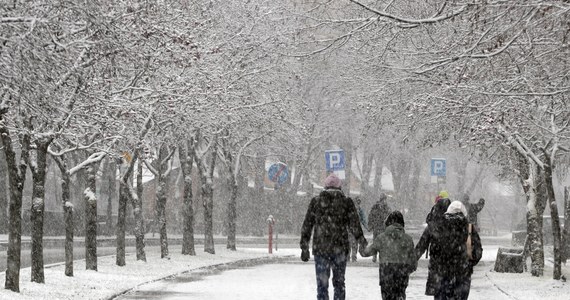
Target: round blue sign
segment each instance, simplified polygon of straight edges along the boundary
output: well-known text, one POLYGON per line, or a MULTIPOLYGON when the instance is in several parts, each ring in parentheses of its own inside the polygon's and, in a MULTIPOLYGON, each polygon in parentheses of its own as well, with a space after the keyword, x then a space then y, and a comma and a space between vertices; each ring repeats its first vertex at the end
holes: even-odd
POLYGON ((288 166, 283 163, 279 162, 271 165, 268 171, 268 178, 273 182, 275 182, 279 184, 284 184, 287 179, 289 175, 289 172, 287 167, 288 166))

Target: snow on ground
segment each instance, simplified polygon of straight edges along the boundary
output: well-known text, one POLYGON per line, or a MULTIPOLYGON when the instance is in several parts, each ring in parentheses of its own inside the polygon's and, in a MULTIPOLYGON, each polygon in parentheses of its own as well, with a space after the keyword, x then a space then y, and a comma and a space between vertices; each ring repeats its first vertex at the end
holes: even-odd
MULTIPOLYGON (((169 247, 171 259, 160 259, 160 254, 156 251, 147 251, 147 263, 137 262, 135 254, 131 254, 126 257, 126 266, 120 267, 115 265, 115 256, 98 257, 98 271, 85 271, 85 260, 74 261, 74 277, 68 277, 64 275, 64 264, 51 265, 45 268, 45 284, 30 283, 30 268, 23 268, 20 273, 20 293, 16 293, 0 288, 0 299, 19 299, 23 300, 34 299, 107 299, 117 294, 147 282, 154 281, 189 270, 217 264, 222 264, 234 261, 264 257, 269 256, 267 249, 246 249, 235 251, 229 251, 218 244, 215 255, 206 253, 200 248, 196 248, 197 256, 188 256, 180 254, 180 246, 169 247)), ((0 277, 0 285, 5 283, 5 272, 1 272, 0 277)), ((283 255, 277 253, 273 256, 283 255)), ((280 252, 286 254, 290 253, 280 252)))
MULTIPOLYGON (((0 299, 107 299, 131 289, 138 290, 150 289, 164 285, 166 281, 157 281, 173 275, 181 275, 191 270, 243 260, 272 257, 292 257, 294 261, 298 260, 300 250, 296 248, 280 248, 271 255, 267 253, 267 248, 242 248, 238 246, 238 251, 228 251, 224 245, 216 245, 216 255, 203 253, 202 245, 197 245, 197 256, 185 256, 180 254, 180 246, 170 246, 171 260, 161 259, 157 248, 147 250, 147 263, 137 262, 133 253, 126 257, 126 267, 115 266, 115 256, 99 257, 98 262, 99 272, 85 270, 84 260, 75 261, 75 277, 65 277, 63 264, 46 266, 45 273, 46 284, 30 283, 30 268, 21 269, 20 287, 21 293, 0 289, 0 299)), ((242 295, 244 299, 279 299, 271 296, 277 288, 284 299, 290 299, 286 295, 297 295, 304 299, 311 299, 315 297, 314 266, 312 262, 289 265, 278 271, 277 276, 266 276, 271 269, 284 264, 273 264, 254 267, 257 275, 245 279, 246 283, 256 288, 245 290, 247 285, 237 286, 230 284, 238 278, 244 279, 243 269, 222 271, 229 276, 229 281, 222 280, 222 276, 208 276, 198 282, 192 282, 192 293, 202 292, 204 296, 211 297, 213 291, 215 295, 242 295), (304 271, 296 273, 301 267, 304 271)), ((470 299, 498 300, 503 299, 549 299, 556 300, 569 299, 570 285, 565 282, 552 280, 552 266, 548 265, 543 278, 532 277, 529 273, 517 274, 492 273, 493 264, 499 245, 485 245, 483 258, 474 275, 470 299)), ((369 258, 360 258, 358 263, 352 264, 347 272, 347 288, 351 299, 379 299, 377 269, 369 267, 372 263, 369 258)), ((412 276, 408 290, 408 299, 431 299, 423 294, 427 272, 427 262, 423 257, 419 269, 412 276)), ((563 266, 563 274, 570 276, 570 264, 563 266)), ((0 275, 0 285, 5 283, 5 275, 2 271, 0 275)))

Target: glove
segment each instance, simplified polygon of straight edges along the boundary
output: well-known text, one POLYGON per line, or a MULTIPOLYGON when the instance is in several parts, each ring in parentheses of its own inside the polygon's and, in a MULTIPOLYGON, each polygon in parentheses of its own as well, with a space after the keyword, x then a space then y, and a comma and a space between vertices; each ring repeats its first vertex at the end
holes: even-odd
POLYGON ((307 262, 309 260, 310 256, 309 250, 307 249, 302 249, 301 255, 301 259, 303 262, 307 262))
POLYGON ((367 240, 363 237, 359 240, 359 250, 358 248, 359 254, 363 257, 365 257, 364 253, 366 248, 368 245, 368 244, 367 240))

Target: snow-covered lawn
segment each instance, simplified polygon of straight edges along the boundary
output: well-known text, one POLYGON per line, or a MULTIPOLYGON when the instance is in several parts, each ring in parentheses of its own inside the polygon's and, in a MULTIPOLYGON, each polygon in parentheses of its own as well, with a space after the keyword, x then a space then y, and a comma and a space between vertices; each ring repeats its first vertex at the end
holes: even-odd
MULTIPOLYGON (((289 255, 293 252, 281 251, 269 255, 267 249, 239 249, 235 251, 229 251, 221 246, 217 246, 215 255, 205 253, 202 248, 196 248, 197 256, 188 256, 180 254, 180 246, 172 246, 170 250, 170 259, 161 259, 158 251, 147 251, 147 262, 137 262, 134 253, 126 256, 126 266, 120 267, 115 265, 115 256, 99 257, 98 262, 98 271, 86 271, 84 260, 74 261, 74 277, 68 277, 64 275, 64 264, 56 264, 45 267, 45 284, 30 283, 30 268, 23 268, 20 273, 20 293, 16 293, 0 288, 0 299, 106 299, 144 283, 153 281, 194 269, 217 264, 222 264, 242 260, 273 256, 289 255)), ((5 272, 1 272, 0 277, 0 284, 4 285, 5 279, 5 272)))

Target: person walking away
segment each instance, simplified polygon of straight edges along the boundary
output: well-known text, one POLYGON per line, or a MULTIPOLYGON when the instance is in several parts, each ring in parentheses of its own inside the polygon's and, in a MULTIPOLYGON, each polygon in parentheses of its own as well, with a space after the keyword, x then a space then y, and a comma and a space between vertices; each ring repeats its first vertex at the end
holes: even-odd
MULTIPOLYGON (((441 255, 436 257, 436 270, 438 281, 434 298, 436 300, 445 300, 449 299, 460 300, 464 300, 468 299, 470 289, 471 277, 473 270, 473 266, 477 264, 482 255, 482 249, 479 238, 477 242, 478 246, 474 243, 468 247, 468 241, 473 242, 473 238, 469 238, 470 227, 466 216, 467 211, 464 205, 459 201, 453 201, 449 206, 442 221, 441 231, 438 236, 436 243, 440 245, 441 255)), ((472 237, 474 231, 471 231, 472 237)))
POLYGON ((346 296, 345 285, 345 274, 349 250, 348 233, 353 234, 359 244, 360 249, 365 249, 367 245, 354 203, 347 198, 341 190, 341 181, 336 175, 332 174, 325 179, 323 191, 311 200, 302 225, 300 245, 301 251, 301 260, 305 262, 310 259, 309 246, 312 235, 312 252, 314 257, 317 286, 317 300, 329 300, 328 289, 331 270, 333 274, 334 300, 344 300, 346 296))
POLYGON ((441 231, 442 222, 445 214, 451 202, 447 191, 441 191, 437 197, 434 205, 426 218, 427 227, 424 230, 415 248, 418 261, 424 253, 426 253, 426 257, 429 256, 428 267, 428 275, 426 283, 425 295, 431 296, 435 295, 437 286, 436 261, 437 256, 441 255, 440 245, 437 244, 439 232, 441 231))
MULTIPOLYGON (((378 201, 373 205, 370 211, 368 218, 368 227, 373 233, 373 239, 380 235, 385 229, 385 225, 384 221, 390 213, 390 209, 387 203, 387 195, 384 193, 380 193, 378 201)), ((373 256, 372 260, 376 263, 376 256, 373 256)))
MULTIPOLYGON (((354 199, 354 203, 357 210, 361 226, 368 231, 368 230, 365 211, 364 210, 361 206, 361 201, 360 197, 355 197, 354 199)), ((350 254, 351 259, 352 263, 357 261, 358 243, 355 237, 349 232, 350 254)))
POLYGON ((404 226, 405 228, 404 217, 400 211, 394 211, 386 218, 385 222, 386 230, 374 239, 373 243, 367 246, 363 252, 363 256, 370 256, 378 254, 379 268, 379 282, 381 289, 381 295, 383 300, 399 300, 406 299, 406 290, 409 280, 409 275, 417 269, 417 260, 413 240, 411 236, 405 233, 404 226))
POLYGON ((479 230, 478 223, 478 213, 483 209, 485 204, 485 199, 481 197, 477 203, 470 203, 469 200, 470 202, 469 194, 465 193, 464 193, 461 199, 461 201, 464 205, 467 210, 467 218, 469 223, 476 227, 476 230, 479 230))

